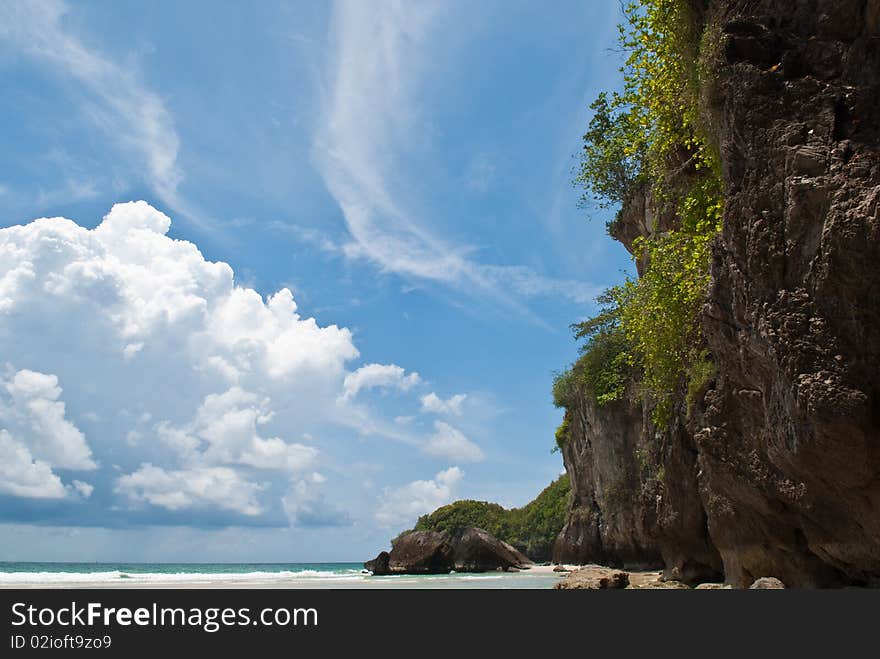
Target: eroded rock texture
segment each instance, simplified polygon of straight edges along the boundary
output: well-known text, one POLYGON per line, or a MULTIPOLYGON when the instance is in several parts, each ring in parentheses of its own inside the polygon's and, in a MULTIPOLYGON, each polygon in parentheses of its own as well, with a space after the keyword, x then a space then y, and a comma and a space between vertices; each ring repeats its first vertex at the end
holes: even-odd
POLYGON ((726 201, 723 233, 714 254, 710 303, 705 311, 704 329, 721 377, 705 399, 705 413, 694 436, 699 449, 700 480, 712 539, 723 558, 727 579, 742 586, 763 575, 774 575, 790 586, 870 582, 880 576, 880 333, 880 167, 877 138, 880 127, 880 2, 876 0, 711 2, 709 18, 722 27, 723 43, 710 105, 722 156, 726 201))
MULTIPOLYGON (((698 6, 718 45, 704 90, 706 118, 721 152, 725 193, 724 229, 714 245, 711 289, 701 322, 718 375, 688 414, 679 402, 673 428, 661 433, 652 428, 647 408, 636 399, 599 408, 586 398, 568 410, 571 438, 563 453, 573 489, 572 511, 553 553, 555 562, 598 562, 631 567, 652 565, 662 558, 667 577, 694 583, 722 572, 727 582, 746 588, 757 578, 772 575, 791 587, 880 583, 880 148, 880 0, 707 0, 698 6)), ((650 199, 636 198, 625 209, 613 234, 629 248, 634 238, 669 225, 669 218, 653 216, 650 199)))

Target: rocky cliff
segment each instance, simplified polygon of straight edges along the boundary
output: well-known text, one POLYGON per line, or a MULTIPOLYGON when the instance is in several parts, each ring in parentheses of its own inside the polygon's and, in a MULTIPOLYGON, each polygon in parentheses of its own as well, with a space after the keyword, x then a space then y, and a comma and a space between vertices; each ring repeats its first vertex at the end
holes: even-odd
MULTIPOLYGON (((713 241, 710 288, 700 321, 715 373, 702 387, 691 405, 677 399, 670 427, 657 430, 634 381, 625 399, 600 407, 586 395, 566 409, 568 439, 562 451, 574 494, 568 520, 553 549, 555 560, 633 566, 662 565, 669 576, 695 582, 722 573, 728 582, 744 587, 760 576, 777 576, 789 586, 877 585, 880 575, 880 145, 880 0, 710 0, 694 5, 706 29, 716 30, 718 46, 703 95, 705 119, 720 152, 725 201, 722 233, 713 241)), ((664 225, 649 196, 636 196, 625 205, 614 234, 626 245, 664 225)))
MULTIPOLYGON (((698 452, 683 401, 676 401, 676 412, 668 429, 657 429, 651 418, 652 404, 639 393, 639 382, 632 380, 621 400, 599 405, 592 396, 581 393, 566 410, 563 426, 567 435, 561 443, 563 461, 571 483, 572 495, 569 515, 554 547, 553 562, 582 564, 597 563, 638 570, 662 567, 667 578, 693 583, 717 580, 722 576, 722 560, 709 535, 705 509, 700 495, 698 473, 698 452)), ((669 219, 654 219, 649 195, 632 199, 620 215, 615 232, 629 232, 630 240, 637 235, 649 235, 653 229, 669 223, 669 219)))

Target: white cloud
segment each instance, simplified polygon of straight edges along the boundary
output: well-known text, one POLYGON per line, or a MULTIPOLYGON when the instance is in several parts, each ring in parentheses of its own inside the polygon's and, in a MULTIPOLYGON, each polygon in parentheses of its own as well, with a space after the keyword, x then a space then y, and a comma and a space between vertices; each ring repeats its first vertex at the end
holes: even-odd
POLYGON ((66 496, 65 489, 60 479, 47 463, 34 459, 27 447, 22 443, 17 441, 4 429, 0 429, 0 492, 20 497, 39 498, 62 498, 66 496))
MULTIPOLYGON (((348 330, 301 317, 289 289, 264 298, 253 289, 237 286, 227 263, 207 261, 193 243, 168 238, 170 219, 144 202, 117 204, 96 228, 89 230, 65 218, 39 219, 25 225, 0 228, 0 364, 9 360, 30 367, 0 380, 0 412, 6 433, 2 444, 21 477, 15 483, 6 475, 7 489, 23 496, 63 497, 63 484, 51 469, 93 469, 95 462, 81 432, 66 417, 58 381, 64 382, 66 402, 79 410, 104 450, 114 450, 113 462, 129 470, 144 462, 174 477, 229 482, 229 469, 242 484, 256 471, 310 472, 319 458, 318 447, 289 441, 336 423, 348 362, 359 356, 348 330)), ((209 505, 211 498, 195 496, 194 486, 181 483, 176 505, 209 505)), ((142 502, 168 501, 146 485, 137 491, 142 502)), ((415 374, 402 374, 396 386, 406 387, 417 381, 415 374)), ((246 486, 248 501, 264 495, 261 489, 246 486)), ((268 508, 239 502, 236 510, 268 508)), ((375 386, 369 376, 359 386, 375 386)))
POLYGON ((167 471, 149 464, 144 464, 135 472, 120 477, 117 481, 116 492, 136 502, 144 502, 173 511, 191 508, 216 507, 251 516, 260 514, 261 508, 257 500, 257 494, 261 489, 260 485, 246 481, 234 470, 222 467, 204 467, 192 469, 167 471))
POLYGON ((88 483, 78 480, 73 480, 71 484, 74 490, 82 496, 82 497, 87 499, 90 498, 94 490, 94 486, 88 483))
MULTIPOLYGON (((97 466, 84 436, 66 417, 65 403, 59 400, 62 391, 55 376, 28 370, 10 371, 8 378, 0 378, 0 492, 20 497, 56 499, 64 498, 70 493, 53 469, 95 470, 97 466)), ((74 488, 84 494, 84 489, 92 486, 80 481, 73 481, 74 488)))
POLYGON ((396 489, 385 489, 379 501, 379 506, 374 516, 380 525, 387 527, 405 524, 414 524, 418 517, 452 501, 455 487, 465 475, 458 467, 454 466, 438 473, 432 480, 418 480, 396 489))
MULTIPOLYGON (((255 290, 234 286, 232 269, 226 263, 206 261, 194 244, 166 237, 171 219, 142 201, 116 205, 97 227, 91 231, 63 218, 39 219, 25 225, 0 229, 0 312, 7 313, 12 323, 24 316, 47 323, 61 316, 70 324, 93 312, 92 331, 103 331, 112 343, 106 348, 122 360, 138 362, 157 346, 181 349, 192 366, 234 383, 254 375, 280 380, 308 371, 323 370, 332 375, 341 373, 345 362, 358 356, 349 331, 332 326, 320 328, 313 318, 301 319, 289 289, 282 289, 264 301, 255 290), (51 308, 59 308, 64 314, 52 313, 51 308)), ((13 338, 23 334, 10 332, 13 338)))
POLYGON ((470 440, 460 431, 447 423, 437 420, 434 424, 435 433, 429 437, 424 447, 424 451, 431 455, 457 461, 469 461, 474 462, 483 460, 485 456, 480 447, 470 440))
POLYGON ((277 437, 263 438, 258 431, 258 426, 269 422, 273 415, 269 407, 269 400, 245 391, 238 387, 233 387, 221 394, 209 394, 199 408, 193 421, 180 429, 164 422, 157 426, 158 434, 189 463, 215 465, 245 465, 260 469, 276 469, 292 471, 300 471, 309 467, 317 457, 318 449, 296 443, 288 443, 277 437))
MULTIPOLYGON (((472 294, 483 294, 526 312, 520 299, 538 296, 562 296, 577 302, 590 302, 599 289, 583 283, 545 277, 525 266, 487 265, 474 260, 474 247, 456 244, 431 230, 430 203, 411 194, 419 186, 408 178, 431 153, 424 147, 427 137, 436 132, 422 113, 418 100, 425 97, 429 66, 445 57, 430 39, 447 28, 438 21, 445 11, 443 4, 394 2, 370 3, 342 0, 334 4, 330 36, 332 52, 327 74, 330 85, 325 107, 313 147, 314 156, 325 183, 343 212, 351 240, 340 248, 347 257, 368 260, 387 272, 438 282, 472 294)), ((490 172, 486 167, 473 180, 485 188, 490 172)))
POLYGON ((16 46, 20 52, 53 66, 69 79, 78 82, 86 93, 82 98, 80 109, 112 140, 123 150, 140 159, 147 181, 163 201, 176 210, 195 219, 193 211, 177 192, 183 176, 177 161, 179 141, 171 116, 160 97, 141 83, 130 65, 125 66, 115 59, 89 46, 69 28, 71 22, 64 20, 70 8, 61 0, 35 0, 20 3, 11 0, 0 3, 0 38, 16 46))
POLYGON ((432 392, 420 398, 422 412, 439 414, 460 416, 462 413, 462 406, 467 397, 466 394, 457 394, 445 400, 441 399, 436 393, 432 392))
MULTIPOLYGON (((360 356, 349 330, 301 316, 289 289, 266 296, 236 283, 229 264, 208 261, 193 243, 169 238, 171 219, 142 201, 115 205, 93 230, 63 218, 41 218, 30 223, 0 229, 0 364, 13 360, 31 370, 14 371, 0 383, 4 415, 15 421, 3 425, 4 491, 21 496, 86 499, 96 490, 111 493, 122 506, 175 510, 216 508, 276 523, 283 508, 293 524, 304 526, 349 523, 333 502, 325 500, 323 471, 337 455, 348 455, 352 432, 391 439, 413 451, 463 461, 482 459, 482 450, 455 428, 438 421, 429 437, 420 436, 413 424, 387 416, 357 398, 375 387, 414 394, 421 376, 394 364, 349 365, 360 356), (91 469, 102 461, 108 466, 78 485, 56 469, 91 469), (92 447, 73 422, 85 423, 92 447)), ((447 400, 429 398, 421 404, 455 415, 465 399, 460 394, 447 400)), ((431 482, 424 495, 452 490, 455 471, 431 482)))
POLYGON ((0 398, 0 423, 15 436, 25 438, 30 452, 38 459, 58 468, 85 470, 95 470, 96 466, 84 436, 75 425, 66 419, 65 403, 59 400, 62 391, 55 376, 23 369, 13 374, 10 379, 2 381, 2 386, 9 398, 8 402, 0 398))
POLYGON ((420 383, 420 377, 418 373, 405 374, 405 370, 401 367, 393 364, 387 365, 373 363, 362 366, 345 377, 343 389, 343 398, 347 400, 353 398, 362 390, 373 388, 395 388, 405 392, 420 383))

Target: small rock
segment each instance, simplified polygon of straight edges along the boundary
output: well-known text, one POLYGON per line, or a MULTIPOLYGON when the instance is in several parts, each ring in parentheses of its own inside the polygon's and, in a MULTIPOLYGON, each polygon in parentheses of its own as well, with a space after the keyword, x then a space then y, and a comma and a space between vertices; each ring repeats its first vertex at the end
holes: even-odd
POLYGON ((718 583, 701 583, 696 586, 695 589, 703 590, 716 589, 732 589, 732 586, 730 584, 718 583))
POLYGON ((762 577, 755 580, 749 588, 752 589, 786 589, 785 584, 780 580, 774 577, 762 577))
POLYGON ((629 585, 629 573, 601 567, 588 567, 573 571, 561 581, 554 585, 554 589, 588 589, 592 590, 611 589, 623 589, 629 585))

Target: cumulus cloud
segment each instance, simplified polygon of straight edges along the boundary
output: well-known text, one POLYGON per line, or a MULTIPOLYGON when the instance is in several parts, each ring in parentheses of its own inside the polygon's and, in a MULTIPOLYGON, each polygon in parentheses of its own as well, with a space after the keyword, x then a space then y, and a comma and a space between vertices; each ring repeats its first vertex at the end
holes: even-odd
POLYGON ((418 517, 452 501, 455 487, 465 475, 456 465, 436 474, 432 480, 417 480, 396 489, 385 489, 379 501, 379 506, 374 517, 380 525, 387 527, 414 523, 418 517))
POLYGON ((428 438, 423 450, 431 455, 457 461, 467 461, 474 462, 483 460, 485 456, 480 447, 470 440, 460 431, 447 423, 437 420, 434 424, 435 433, 428 438))
POLYGON ((94 490, 94 486, 88 483, 78 480, 73 480, 71 484, 74 491, 78 493, 81 496, 86 499, 90 498, 94 490))
POLYGON ((144 502, 173 511, 190 508, 217 507, 250 516, 260 515, 261 509, 256 497, 262 486, 247 481, 234 470, 222 467, 206 467, 184 470, 168 470, 145 463, 136 471, 118 478, 115 491, 135 502, 144 502))
MULTIPOLYGON (((429 437, 420 436, 413 419, 394 419, 400 407, 390 408, 387 420, 378 409, 359 400, 367 390, 383 389, 411 394, 422 381, 419 375, 395 364, 351 364, 360 357, 349 330, 302 316, 291 292, 285 288, 266 296, 236 283, 229 264, 207 260, 194 243, 170 238, 171 219, 142 200, 117 205, 91 230, 64 218, 40 218, 29 223, 0 229, 0 363, 16 363, 0 381, 0 491, 6 495, 80 502, 95 515, 99 506, 110 506, 113 516, 135 508, 140 518, 175 524, 192 523, 201 515, 212 523, 290 524, 301 527, 336 526, 353 523, 333 498, 340 489, 321 472, 340 455, 349 455, 352 428, 362 435, 388 437, 411 450, 456 461, 482 460, 483 452, 457 429, 437 419, 429 437)), ((461 474, 456 467, 428 481, 415 481, 398 492, 406 501, 389 491, 378 516, 387 521, 413 510, 424 512, 449 495, 461 474)), ((463 394, 444 400, 432 394, 421 402, 434 413, 456 415, 462 410, 463 394)))
MULTIPOLYGON (((97 468, 90 449, 82 432, 66 418, 66 404, 59 399, 63 390, 58 385, 58 378, 53 375, 23 369, 11 372, 7 378, 0 378, 0 492, 20 497, 57 499, 66 497, 69 492, 53 469, 65 469, 89 471, 97 468)), ((81 481, 73 481, 73 488, 88 497, 92 486, 81 481)))
POLYGON ((288 443, 278 437, 264 438, 259 435, 258 426, 268 423, 272 418, 268 398, 261 398, 238 387, 233 387, 221 394, 208 394, 199 408, 193 421, 181 428, 165 423, 157 426, 158 436, 173 448, 189 463, 246 465, 260 469, 275 469, 298 471, 308 468, 316 459, 318 452, 316 448, 297 443, 288 443))
MULTIPOLYGON (((295 473, 311 472, 320 456, 318 447, 292 441, 335 423, 346 375, 355 375, 348 391, 379 385, 382 374, 386 386, 408 387, 418 381, 416 374, 368 369, 350 374, 346 364, 359 356, 349 330, 301 316, 290 290, 283 289, 265 298, 256 291, 236 284, 229 264, 207 260, 193 243, 169 238, 170 218, 142 201, 115 205, 93 230, 63 218, 41 218, 27 224, 0 229, 0 363, 11 362, 28 367, 0 378, 0 412, 2 416, 3 492, 17 496, 61 498, 72 492, 87 499, 92 491, 82 485, 65 486, 55 469, 94 470, 99 463, 90 451, 107 452, 123 472, 114 489, 124 500, 171 509, 212 506, 253 516, 270 507, 266 499, 295 473), (79 411, 78 419, 101 444, 90 447, 69 414, 71 407, 79 411), (221 492, 238 486, 242 494, 227 501, 205 493, 210 484, 221 492), (278 474, 275 489, 263 487, 265 473, 270 482, 278 474)), ((102 473, 111 491, 119 473, 102 473)))
POLYGON ((60 479, 47 463, 34 459, 27 447, 22 443, 17 441, 4 429, 0 429, 0 492, 20 497, 39 498, 63 498, 66 494, 65 489, 60 479))
POLYGON ((9 397, 9 401, 0 401, 0 420, 11 433, 27 438, 30 451, 35 457, 60 468, 86 470, 96 469, 96 465, 92 458, 91 451, 83 435, 76 426, 66 419, 65 403, 59 400, 62 390, 58 385, 57 376, 22 369, 2 384, 9 397))
POLYGON ((438 414, 460 416, 462 413, 462 406, 467 397, 466 394, 457 394, 445 400, 441 399, 436 393, 432 392, 420 398, 422 412, 438 414))
POLYGON ((373 388, 395 388, 405 392, 420 383, 420 375, 414 372, 407 375, 402 367, 392 364, 388 365, 372 363, 363 366, 345 377, 343 389, 343 399, 352 399, 362 390, 373 388))

